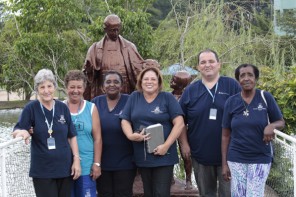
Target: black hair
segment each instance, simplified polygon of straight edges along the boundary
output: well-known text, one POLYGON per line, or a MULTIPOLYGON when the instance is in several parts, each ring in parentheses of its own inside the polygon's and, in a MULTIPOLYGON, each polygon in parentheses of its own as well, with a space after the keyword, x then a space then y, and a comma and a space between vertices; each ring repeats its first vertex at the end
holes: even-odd
POLYGON ((247 67, 251 67, 253 68, 254 76, 255 74, 255 79, 258 80, 259 78, 259 70, 255 65, 249 64, 242 64, 238 66, 235 70, 235 78, 238 82, 239 81, 240 69, 243 68, 247 67))
POLYGON ((104 76, 104 83, 105 81, 107 76, 113 74, 118 75, 120 79, 121 84, 123 85, 123 79, 122 75, 118 72, 113 70, 109 70, 111 71, 106 72, 104 76))

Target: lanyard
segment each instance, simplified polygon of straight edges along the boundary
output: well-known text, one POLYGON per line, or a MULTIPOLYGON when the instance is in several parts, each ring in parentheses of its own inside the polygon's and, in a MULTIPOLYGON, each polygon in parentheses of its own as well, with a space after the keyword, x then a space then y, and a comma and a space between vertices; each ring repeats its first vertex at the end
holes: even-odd
POLYGON ((205 86, 207 90, 213 99, 213 104, 215 100, 215 96, 218 88, 218 81, 216 84, 214 95, 212 93, 207 87, 208 86, 205 86))
POLYGON ((50 125, 45 115, 45 113, 42 105, 40 101, 40 106, 42 110, 43 114, 45 118, 45 122, 46 122, 48 128, 48 132, 51 138, 52 131, 53 132, 52 128, 53 126, 53 122, 55 111, 55 101, 53 101, 52 114, 52 120, 50 125))

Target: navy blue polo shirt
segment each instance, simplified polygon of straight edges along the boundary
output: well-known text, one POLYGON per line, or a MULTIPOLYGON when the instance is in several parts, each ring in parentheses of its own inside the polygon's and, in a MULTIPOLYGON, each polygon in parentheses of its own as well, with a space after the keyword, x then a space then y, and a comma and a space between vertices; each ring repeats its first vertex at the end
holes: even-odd
POLYGON ((273 122, 279 120, 283 117, 279 108, 275 100, 272 95, 268 92, 264 92, 265 98, 268 105, 266 105, 261 95, 260 90, 256 89, 255 95, 250 104, 248 105, 243 101, 240 93, 233 96, 228 99, 225 105, 222 127, 227 128, 231 130, 231 138, 228 150, 227 160, 235 162, 244 163, 270 163, 272 159, 271 145, 270 143, 266 144, 263 140, 264 134, 264 129, 268 123, 268 115, 270 122, 273 122), (247 116, 242 113, 246 110, 246 106, 250 114, 247 116))
POLYGON ((133 149, 132 142, 129 140, 127 138, 123 132, 121 126, 121 119, 119 119, 119 115, 121 114, 124 107, 128 99, 128 95, 122 94, 117 104, 113 110, 109 111, 107 101, 106 95, 102 95, 94 98, 92 101, 96 106, 99 112, 100 118, 102 136, 103 144, 101 164, 102 170, 109 171, 134 169, 135 165, 133 161, 133 149))
MULTIPOLYGON (((142 127, 146 127, 150 125, 159 123, 163 125, 164 133, 164 139, 166 140, 170 133, 173 127, 172 120, 178 116, 183 114, 182 110, 180 106, 172 94, 167 92, 160 92, 154 100, 150 104, 146 101, 142 93, 136 91, 131 94, 121 115, 120 114, 120 118, 131 122, 133 130, 134 131, 138 130, 142 127)), ((156 156, 152 153, 148 153, 146 148, 144 142, 133 142, 134 152, 134 159, 138 167, 153 167, 173 165, 178 163, 178 156, 177 152, 176 143, 173 143, 169 149, 167 154, 163 156, 156 156)))
POLYGON ((199 80, 189 85, 184 91, 181 97, 179 102, 182 108, 185 115, 185 120, 188 125, 188 129, 187 133, 192 157, 199 163, 206 165, 221 165, 222 159, 221 152, 222 120, 224 105, 227 99, 231 96, 239 92, 240 88, 239 84, 234 79, 227 77, 221 76, 215 86, 210 90, 213 96, 216 95, 213 103, 213 98, 201 80, 199 80), (212 108, 217 110, 216 120, 210 119, 210 109, 212 108))
POLYGON ((52 110, 47 110, 44 106, 44 115, 43 113, 40 104, 39 100, 34 100, 26 105, 23 110, 20 116, 18 121, 13 130, 19 129, 23 129, 28 130, 33 126, 34 133, 32 134, 31 147, 31 164, 30 169, 29 176, 35 178, 62 178, 71 176, 72 157, 72 153, 68 138, 71 138, 77 135, 71 119, 70 111, 66 105, 60 101, 56 100, 54 105, 55 111, 53 121, 53 129, 52 137, 55 138, 56 149, 52 150, 48 150, 47 140, 49 137, 47 124, 45 122, 45 115, 48 120, 49 124, 52 119, 52 110))

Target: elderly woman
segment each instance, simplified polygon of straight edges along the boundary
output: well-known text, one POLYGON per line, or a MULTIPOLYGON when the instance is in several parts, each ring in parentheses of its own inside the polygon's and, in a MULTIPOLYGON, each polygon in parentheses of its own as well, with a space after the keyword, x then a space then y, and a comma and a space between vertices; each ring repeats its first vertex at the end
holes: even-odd
POLYGON ((83 99, 83 95, 86 85, 87 78, 82 71, 76 70, 70 70, 66 75, 64 80, 68 99, 64 101, 67 105, 71 113, 71 118, 77 133, 77 140, 79 149, 79 153, 81 160, 81 175, 78 179, 74 181, 74 191, 72 196, 80 197, 81 196, 85 196, 96 197, 96 180, 101 174, 101 162, 102 144, 101 131, 100 120, 97 108, 94 104, 90 102, 83 99))
POLYGON ((228 99, 225 104, 222 126, 222 172, 224 179, 231 182, 231 196, 236 197, 236 196, 243 197, 250 196, 263 197, 264 193, 265 183, 269 173, 273 155, 271 142, 274 137, 274 129, 283 129, 285 124, 282 114, 273 96, 268 92, 264 92, 256 88, 256 84, 259 78, 259 71, 256 66, 249 64, 242 64, 235 69, 235 78, 240 84, 242 91, 228 99))
POLYGON ((123 130, 128 139, 133 142, 134 154, 134 159, 141 175, 144 189, 144 196, 170 196, 170 188, 173 175, 173 170, 174 164, 178 163, 178 156, 176 146, 176 141, 182 131, 185 127, 182 115, 183 113, 180 106, 177 101, 171 93, 161 91, 163 80, 158 68, 154 67, 150 67, 143 70, 140 74, 137 83, 137 87, 138 91, 133 92, 129 98, 125 107, 121 115, 120 116, 122 120, 121 123, 123 130), (137 132, 142 128, 158 123, 163 124, 164 138, 164 143, 155 148, 152 153, 149 153, 146 146, 146 140, 150 140, 149 134, 144 134, 144 131, 137 132))
POLYGON ((69 110, 65 104, 59 101, 54 99, 54 93, 57 87, 57 85, 53 72, 47 69, 41 69, 36 75, 34 79, 34 86, 38 96, 38 100, 35 100, 27 104, 24 108, 17 124, 15 125, 13 135, 15 137, 23 137, 28 144, 30 136, 32 135, 31 150, 31 163, 29 175, 33 180, 35 191, 37 197, 50 197, 54 196, 59 197, 70 197, 73 179, 76 180, 80 175, 81 170, 80 165, 80 159, 76 137, 77 134, 71 120, 71 116, 69 110), (34 132, 30 135, 28 132, 32 126, 34 132))
POLYGON ((135 165, 133 161, 133 150, 132 143, 127 139, 122 130, 120 122, 119 115, 123 109, 128 98, 128 95, 120 93, 123 86, 123 78, 117 71, 110 71, 105 74, 103 85, 103 89, 106 94, 94 98, 92 101, 97 107, 99 111, 101 123, 103 144, 102 161, 102 174, 97 183, 97 189, 100 196, 114 196, 112 197, 128 196, 132 197, 133 193, 133 184, 136 172, 135 165))

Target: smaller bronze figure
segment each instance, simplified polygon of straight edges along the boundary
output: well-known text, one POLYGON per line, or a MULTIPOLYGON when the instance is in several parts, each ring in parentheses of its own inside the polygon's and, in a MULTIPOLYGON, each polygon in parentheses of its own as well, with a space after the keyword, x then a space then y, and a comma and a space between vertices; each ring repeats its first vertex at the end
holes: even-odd
MULTIPOLYGON (((179 100, 182 94, 185 87, 191 82, 192 78, 190 73, 184 70, 180 70, 182 71, 177 71, 172 77, 170 82, 170 86, 173 90, 172 93, 177 100, 179 100)), ((192 181, 191 177, 192 173, 192 163, 190 158, 185 158, 181 153, 181 156, 184 162, 185 175, 186 183, 185 190, 189 190, 192 189, 192 181)), ((179 143, 179 147, 180 149, 180 145, 179 143)))
POLYGON ((155 67, 159 69, 160 69, 160 65, 158 61, 153 59, 146 59, 143 64, 143 69, 150 67, 155 67))
POLYGON ((178 101, 179 100, 182 94, 185 87, 191 82, 192 78, 190 73, 184 70, 180 70, 182 71, 177 71, 172 77, 171 81, 170 82, 170 86, 173 90, 172 93, 175 97, 178 101))

